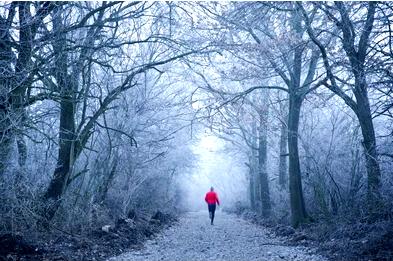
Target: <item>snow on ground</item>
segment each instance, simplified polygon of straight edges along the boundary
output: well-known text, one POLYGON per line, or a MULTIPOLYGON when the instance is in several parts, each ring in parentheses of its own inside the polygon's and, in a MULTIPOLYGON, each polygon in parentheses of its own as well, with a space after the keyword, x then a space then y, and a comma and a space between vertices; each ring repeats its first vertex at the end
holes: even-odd
POLYGON ((219 211, 216 215, 215 225, 211 226, 209 220, 207 210, 203 212, 190 212, 181 217, 178 223, 163 232, 153 239, 146 242, 145 247, 140 250, 126 253, 119 256, 108 259, 108 261, 159 260, 178 261, 200 261, 213 260, 217 261, 226 260, 238 261, 253 260, 280 260, 325 261, 326 259, 316 254, 315 250, 303 247, 289 246, 285 245, 284 240, 270 233, 267 229, 258 226, 235 216, 219 211))

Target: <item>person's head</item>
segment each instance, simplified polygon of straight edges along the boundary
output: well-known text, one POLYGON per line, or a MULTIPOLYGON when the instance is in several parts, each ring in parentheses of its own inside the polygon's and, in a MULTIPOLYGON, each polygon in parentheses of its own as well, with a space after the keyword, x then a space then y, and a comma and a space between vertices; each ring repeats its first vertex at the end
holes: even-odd
POLYGON ((212 187, 211 186, 210 191, 214 191, 214 188, 212 187))

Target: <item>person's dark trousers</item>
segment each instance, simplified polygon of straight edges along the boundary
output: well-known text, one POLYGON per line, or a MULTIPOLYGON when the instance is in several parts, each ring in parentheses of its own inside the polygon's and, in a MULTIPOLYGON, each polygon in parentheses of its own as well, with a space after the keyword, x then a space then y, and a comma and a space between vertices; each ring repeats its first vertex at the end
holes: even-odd
POLYGON ((208 206, 209 216, 211 220, 211 224, 213 225, 215 211, 216 209, 216 204, 208 204, 208 206))

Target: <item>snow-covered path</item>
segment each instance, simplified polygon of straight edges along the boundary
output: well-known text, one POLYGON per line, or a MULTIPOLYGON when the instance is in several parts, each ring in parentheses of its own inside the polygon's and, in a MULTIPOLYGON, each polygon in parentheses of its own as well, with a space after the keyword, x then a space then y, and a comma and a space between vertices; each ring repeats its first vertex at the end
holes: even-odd
POLYGON ((286 246, 283 240, 271 234, 267 229, 258 226, 232 215, 221 212, 216 213, 216 218, 215 223, 212 227, 209 222, 207 210, 206 212, 190 212, 183 216, 177 224, 164 231, 159 235, 153 239, 146 242, 145 246, 142 250, 126 253, 120 256, 109 259, 109 261, 157 260, 179 261, 234 260, 301 260, 324 261, 324 258, 316 254, 314 250, 301 247, 286 246))

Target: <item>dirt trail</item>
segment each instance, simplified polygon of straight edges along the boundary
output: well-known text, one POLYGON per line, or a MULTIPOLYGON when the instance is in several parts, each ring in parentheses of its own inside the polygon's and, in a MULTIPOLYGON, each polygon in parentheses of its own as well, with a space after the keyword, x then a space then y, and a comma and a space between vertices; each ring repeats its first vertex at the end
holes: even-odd
POLYGON ((326 259, 316 254, 315 250, 302 247, 298 247, 285 245, 284 240, 270 233, 267 229, 255 225, 249 222, 227 213, 219 212, 216 215, 215 225, 211 226, 209 222, 207 211, 205 212, 190 212, 183 216, 177 224, 164 231, 154 239, 147 241, 144 248, 138 251, 126 253, 122 255, 108 259, 110 261, 157 260, 183 261, 216 260, 214 261, 227 260, 239 261, 248 260, 299 260, 325 261, 326 259))

